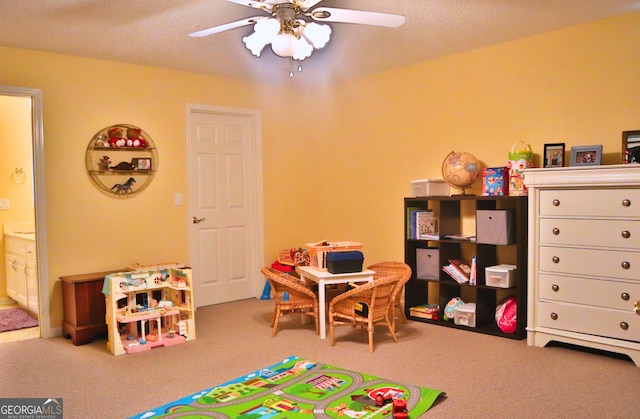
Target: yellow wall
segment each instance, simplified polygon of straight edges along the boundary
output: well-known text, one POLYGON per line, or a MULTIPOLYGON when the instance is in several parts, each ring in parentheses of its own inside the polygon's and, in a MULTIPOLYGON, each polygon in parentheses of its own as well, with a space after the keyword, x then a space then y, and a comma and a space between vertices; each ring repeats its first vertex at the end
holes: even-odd
POLYGON ((621 130, 640 129, 640 56, 640 12, 421 63, 334 86, 310 87, 301 91, 152 68, 0 47, 0 83, 43 89, 48 234, 52 327, 60 327, 62 314, 58 276, 120 267, 134 261, 145 263, 172 260, 188 260, 186 208, 173 206, 173 194, 179 192, 186 196, 185 149, 185 114, 186 102, 255 109, 262 112, 265 231, 265 263, 272 261, 279 249, 319 240, 355 240, 365 243, 365 263, 403 259, 403 219, 402 200, 412 179, 440 177, 440 162, 452 150, 469 151, 489 166, 506 165, 508 150, 516 140, 526 140, 540 155, 544 143, 565 142, 568 150, 573 145, 603 144, 605 165, 620 162, 621 130), (135 199, 114 200, 96 191, 85 173, 84 154, 88 142, 97 130, 115 123, 130 123, 142 127, 154 140, 160 151, 160 169, 151 185, 135 199))
MULTIPOLYGON (((403 225, 402 198, 409 194, 409 180, 440 177, 441 161, 451 150, 471 152, 487 166, 506 166, 509 149, 515 141, 523 140, 531 144, 538 160, 545 143, 566 142, 568 162, 570 146, 603 144, 604 164, 621 163, 621 131, 640 129, 640 12, 421 63, 360 79, 329 89, 315 91, 298 107, 318 110, 304 112, 305 117, 292 127, 292 132, 305 132, 301 137, 276 139, 281 162, 298 162, 284 173, 275 170, 277 162, 266 162, 266 185, 279 185, 293 176, 297 167, 301 176, 288 200, 265 199, 267 250, 274 252, 279 244, 304 242, 311 239, 356 240, 365 243, 365 264, 391 259, 403 259, 403 225), (281 213, 292 213, 285 227, 281 213)), ((479 182, 474 191, 480 193, 479 182)))
POLYGON ((31 119, 31 103, 30 98, 6 96, 0 96, 0 198, 9 198, 10 206, 9 210, 0 210, 0 263, 0 299, 7 298, 5 270, 5 249, 2 226, 7 223, 34 223, 32 164, 31 143, 32 136, 31 119), (24 176, 15 171, 22 169, 24 176))

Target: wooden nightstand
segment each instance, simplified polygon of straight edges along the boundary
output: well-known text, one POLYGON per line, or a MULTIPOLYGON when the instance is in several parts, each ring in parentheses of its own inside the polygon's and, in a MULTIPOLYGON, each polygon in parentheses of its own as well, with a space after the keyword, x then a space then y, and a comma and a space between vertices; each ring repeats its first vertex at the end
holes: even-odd
POLYGON ((115 270, 102 272, 65 276, 59 277, 62 282, 63 306, 64 312, 63 335, 66 339, 71 338, 74 345, 83 345, 91 342, 96 335, 107 334, 107 327, 105 318, 106 308, 105 297, 102 293, 104 276, 121 271, 115 270))

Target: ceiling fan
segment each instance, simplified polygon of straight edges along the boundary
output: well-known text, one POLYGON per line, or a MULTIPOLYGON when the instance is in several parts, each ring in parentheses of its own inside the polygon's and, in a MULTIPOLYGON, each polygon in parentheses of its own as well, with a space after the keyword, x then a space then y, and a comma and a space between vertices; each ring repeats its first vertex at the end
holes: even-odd
POLYGON ((393 14, 327 7, 314 7, 323 0, 225 0, 233 3, 261 10, 267 15, 246 18, 236 21, 191 33, 190 37, 204 37, 245 26, 254 25, 254 33, 241 39, 254 56, 259 57, 265 46, 271 43, 271 48, 276 55, 283 57, 301 61, 310 56, 314 49, 323 48, 329 40, 331 33, 331 26, 315 22, 347 23, 360 24, 388 27, 399 27, 405 23, 405 16, 393 14))

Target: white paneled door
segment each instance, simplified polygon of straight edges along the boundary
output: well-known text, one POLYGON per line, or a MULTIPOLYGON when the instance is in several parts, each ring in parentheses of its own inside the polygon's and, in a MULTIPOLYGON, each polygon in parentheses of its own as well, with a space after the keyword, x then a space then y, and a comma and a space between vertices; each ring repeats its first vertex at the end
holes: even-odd
POLYGON ((259 293, 258 286, 263 255, 262 212, 260 125, 259 113, 252 111, 216 108, 191 104, 188 108, 188 132, 189 222, 190 264, 193 270, 194 294, 196 307, 256 297, 259 293))

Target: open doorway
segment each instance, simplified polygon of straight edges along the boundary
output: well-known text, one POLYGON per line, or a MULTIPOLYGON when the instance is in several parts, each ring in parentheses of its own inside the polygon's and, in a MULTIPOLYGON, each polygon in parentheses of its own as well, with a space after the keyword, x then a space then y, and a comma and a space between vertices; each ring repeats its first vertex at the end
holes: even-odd
MULTIPOLYGON (((9 224, 18 224, 17 231, 27 233, 28 227, 33 225, 36 252, 35 265, 27 275, 35 276, 31 285, 32 297, 37 301, 36 305, 31 304, 31 309, 37 313, 39 322, 39 330, 37 334, 42 337, 51 337, 49 306, 49 296, 48 273, 46 239, 46 226, 44 184, 44 155, 42 101, 42 93, 39 89, 35 89, 0 85, 0 97, 7 100, 14 98, 18 102, 27 104, 23 112, 27 114, 20 116, 27 118, 31 126, 30 134, 18 141, 25 142, 20 146, 28 150, 27 155, 31 155, 31 161, 21 165, 19 161, 14 164, 3 164, 2 169, 11 184, 23 187, 32 200, 26 205, 18 206, 16 201, 16 209, 20 207, 24 215, 13 215, 9 217, 5 217, 9 224)), ((3 197, 2 206, 11 208, 11 196, 3 197)), ((11 301, 10 297, 4 297, 4 302, 11 301)), ((0 142, 12 140, 5 138, 0 138, 0 142)), ((3 234, 3 239, 6 244, 6 238, 3 234)))

